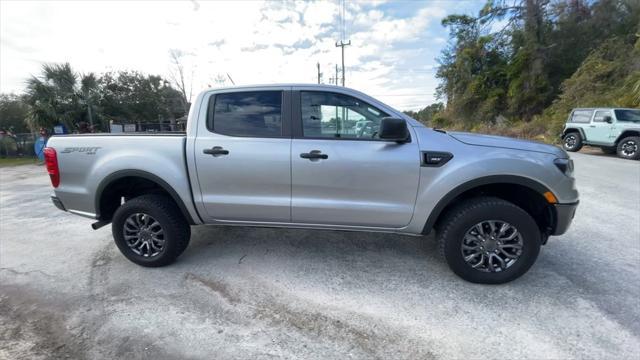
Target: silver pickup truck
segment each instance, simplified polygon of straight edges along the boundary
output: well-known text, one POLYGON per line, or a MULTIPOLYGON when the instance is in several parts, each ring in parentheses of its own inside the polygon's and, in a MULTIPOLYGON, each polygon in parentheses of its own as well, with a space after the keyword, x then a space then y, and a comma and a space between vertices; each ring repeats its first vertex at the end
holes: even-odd
POLYGON ((45 151, 47 169, 54 188, 53 203, 62 210, 97 220, 94 229, 111 223, 116 245, 127 258, 138 265, 154 267, 170 264, 186 249, 190 238, 190 225, 210 224, 388 232, 423 236, 435 229, 442 254, 453 271, 465 280, 480 283, 503 283, 519 277, 531 267, 549 236, 562 234, 568 229, 579 201, 573 177, 573 164, 565 151, 555 146, 494 136, 454 133, 428 128, 408 116, 358 91, 336 86, 287 84, 239 87, 202 91, 189 112, 186 134, 101 134, 52 136, 45 151))

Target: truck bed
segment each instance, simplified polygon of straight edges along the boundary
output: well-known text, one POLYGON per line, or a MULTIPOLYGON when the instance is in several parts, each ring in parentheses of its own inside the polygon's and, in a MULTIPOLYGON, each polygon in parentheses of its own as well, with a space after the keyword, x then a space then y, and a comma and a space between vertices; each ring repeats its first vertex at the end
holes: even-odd
POLYGON ((136 169, 137 173, 159 178, 172 187, 183 200, 193 207, 188 174, 184 155, 185 149, 186 133, 116 133, 94 134, 78 134, 55 136, 49 139, 47 146, 56 149, 61 176, 60 186, 54 190, 67 211, 95 219, 99 215, 98 200, 95 195, 107 179, 112 181, 114 176, 127 176, 127 169, 136 169), (95 181, 102 178, 102 182, 95 181))

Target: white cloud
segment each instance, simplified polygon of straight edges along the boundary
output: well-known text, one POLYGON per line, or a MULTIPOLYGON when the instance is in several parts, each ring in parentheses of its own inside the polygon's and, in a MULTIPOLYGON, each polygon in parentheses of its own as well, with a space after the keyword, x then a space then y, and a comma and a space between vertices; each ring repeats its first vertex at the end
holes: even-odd
MULTIPOLYGON (((320 62, 326 83, 334 75, 334 65, 340 62, 340 49, 335 47, 335 41, 340 37, 338 1, 297 2, 217 1, 208 2, 134 1, 121 2, 105 1, 78 2, 74 1, 0 1, 0 92, 21 92, 26 78, 39 72, 42 63, 68 61, 78 72, 99 72, 129 69, 165 75, 170 71, 169 49, 178 49, 185 53, 184 64, 195 73, 194 91, 213 84, 216 75, 229 73, 238 84, 286 82, 316 82, 316 62, 320 62)), ((458 10, 455 2, 417 3, 352 2, 347 1, 347 36, 353 43, 346 49, 347 85, 379 96, 384 101, 401 108, 417 108, 433 102, 433 96, 418 95, 414 97, 398 95, 432 93, 436 83, 431 72, 422 70, 410 75, 400 67, 419 68, 433 65, 446 33, 438 26, 430 30, 445 14, 458 10), (389 6, 415 6, 411 16, 393 16, 382 9, 389 6)))

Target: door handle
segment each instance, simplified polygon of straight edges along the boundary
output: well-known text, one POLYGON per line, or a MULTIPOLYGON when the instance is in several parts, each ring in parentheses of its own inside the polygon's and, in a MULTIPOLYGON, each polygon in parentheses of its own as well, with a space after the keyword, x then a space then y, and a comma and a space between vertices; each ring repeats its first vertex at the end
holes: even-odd
POLYGON ((597 126, 595 125, 590 125, 590 127, 594 128, 597 126))
POLYGON ((203 149, 203 153, 211 155, 215 157, 222 155, 228 155, 229 153, 229 151, 224 149, 220 146, 214 146, 213 148, 209 149, 203 149))
POLYGON ((315 159, 328 159, 328 155, 326 154, 322 154, 320 150, 313 150, 308 153, 301 153, 300 156, 301 158, 306 159, 314 160, 315 159))

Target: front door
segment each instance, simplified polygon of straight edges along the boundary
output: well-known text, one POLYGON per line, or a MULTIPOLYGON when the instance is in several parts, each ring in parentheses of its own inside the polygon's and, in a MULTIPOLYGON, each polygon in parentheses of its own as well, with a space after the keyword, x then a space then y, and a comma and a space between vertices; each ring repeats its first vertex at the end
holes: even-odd
POLYGON ((613 113, 609 110, 596 110, 587 134, 587 140, 591 142, 604 144, 608 143, 612 143, 614 139, 611 139, 611 135, 613 134, 613 124, 605 121, 605 117, 609 117, 613 120, 613 113))
POLYGON ((208 220, 258 221, 263 222, 290 222, 291 177, 290 168, 290 153, 291 139, 287 124, 289 119, 290 109, 287 91, 275 90, 271 91, 256 91, 220 93, 212 95, 208 102, 206 129, 200 128, 195 143, 195 161, 202 202, 208 220))
POLYGON ((377 133, 381 119, 389 115, 357 98, 337 93, 317 91, 295 91, 292 100, 294 104, 293 122, 294 136, 291 155, 292 175, 292 222, 310 224, 360 226, 399 228, 406 226, 411 220, 417 195, 420 166, 419 150, 415 137, 409 142, 401 144, 379 140, 377 133))

